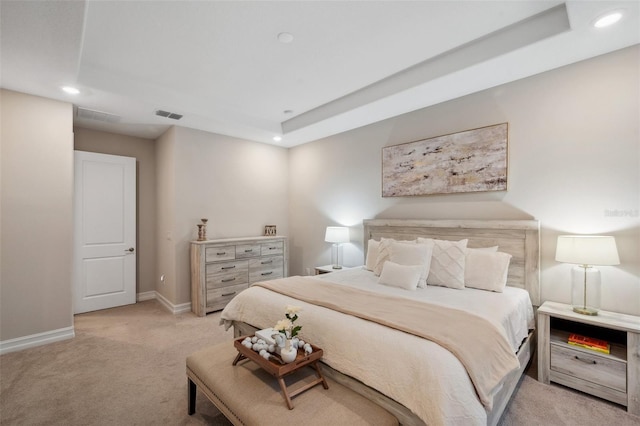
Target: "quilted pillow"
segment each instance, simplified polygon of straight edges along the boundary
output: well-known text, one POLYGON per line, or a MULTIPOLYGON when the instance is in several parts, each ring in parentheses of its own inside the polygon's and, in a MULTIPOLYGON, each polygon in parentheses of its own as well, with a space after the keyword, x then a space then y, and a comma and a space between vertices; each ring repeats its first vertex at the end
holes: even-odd
POLYGON ((401 265, 390 261, 386 261, 380 276, 379 281, 380 284, 402 288, 408 290, 416 290, 423 268, 419 265, 401 265))
POLYGON ((491 252, 479 250, 469 250, 466 257, 465 274, 465 285, 468 287, 497 292, 503 292, 506 285, 511 255, 503 252, 491 252))
POLYGON ((399 242, 393 242, 389 244, 389 260, 397 264, 410 266, 413 265, 417 265, 421 266, 420 280, 418 282, 418 287, 422 288, 426 288, 426 280, 428 275, 432 257, 433 243, 410 244, 399 242))
POLYGON ((370 271, 374 271, 379 251, 380 242, 372 239, 371 238, 368 242, 367 254, 365 264, 365 269, 370 271))
POLYGON ((434 245, 432 258, 428 277, 427 278, 427 284, 452 288, 461 289, 465 287, 464 281, 465 277, 465 265, 466 247, 468 240, 464 239, 459 241, 437 240, 433 239, 434 245))
POLYGON ((416 241, 397 241, 393 239, 389 238, 381 238, 378 250, 378 255, 376 259, 375 264, 373 271, 376 276, 380 276, 385 262, 389 259, 390 253, 389 249, 391 244, 396 242, 403 244, 414 244, 416 241))

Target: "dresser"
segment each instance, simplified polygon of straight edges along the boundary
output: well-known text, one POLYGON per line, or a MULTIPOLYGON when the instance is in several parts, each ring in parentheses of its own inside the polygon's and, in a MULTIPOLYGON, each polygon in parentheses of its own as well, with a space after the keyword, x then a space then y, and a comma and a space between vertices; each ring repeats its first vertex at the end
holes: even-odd
POLYGON ((198 241, 191 241, 191 285, 192 311, 199 316, 204 316, 208 313, 222 309, 232 298, 255 282, 287 277, 288 273, 288 242, 285 236, 270 236, 268 237, 252 237, 198 241))
POLYGON ((597 316, 589 316, 575 313, 569 305, 547 301, 538 310, 538 379, 543 383, 555 382, 608 400, 627 407, 627 411, 640 416, 640 317, 612 312, 600 311, 597 316), (569 333, 575 333, 608 341, 610 345, 610 353, 608 354, 567 344, 569 333))

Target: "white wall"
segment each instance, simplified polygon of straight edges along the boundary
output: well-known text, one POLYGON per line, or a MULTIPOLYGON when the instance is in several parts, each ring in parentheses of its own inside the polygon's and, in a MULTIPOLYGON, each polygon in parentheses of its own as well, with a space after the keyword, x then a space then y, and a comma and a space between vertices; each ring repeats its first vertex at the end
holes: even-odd
POLYGON ((162 294, 175 304, 189 303, 190 299, 190 262, 189 258, 190 242, 197 239, 197 225, 201 218, 208 218, 207 233, 208 239, 256 236, 263 235, 265 225, 276 225, 278 235, 288 235, 288 150, 278 147, 185 128, 175 127, 168 136, 159 138, 157 171, 159 190, 167 193, 159 196, 159 209, 168 209, 159 215, 168 217, 159 219, 160 246, 170 245, 158 259, 158 275, 165 274, 169 280, 163 287, 174 287, 165 292, 161 289, 162 294), (175 271, 170 271, 172 255, 175 263, 175 271))
POLYGON ((70 104, 2 89, 0 95, 2 124, 0 137, 1 177, 1 202, 0 243, 1 247, 0 292, 0 342, 31 335, 67 329, 67 337, 71 337, 73 323, 72 308, 73 160, 72 104, 70 104))
POLYGON ((290 154, 290 231, 293 236, 290 266, 291 274, 304 274, 314 266, 330 263, 330 245, 324 242, 324 228, 329 225, 351 226, 353 243, 345 246, 344 264, 349 265, 363 264, 361 220, 369 218, 536 219, 541 222, 541 299, 570 302, 570 266, 554 261, 556 237, 561 234, 608 234, 616 236, 621 262, 618 267, 601 267, 603 285, 602 308, 640 315, 640 126, 639 46, 623 50, 461 98, 291 149, 290 154), (503 122, 509 122, 509 191, 494 193, 458 194, 405 198, 381 198, 381 147, 388 146, 503 122))

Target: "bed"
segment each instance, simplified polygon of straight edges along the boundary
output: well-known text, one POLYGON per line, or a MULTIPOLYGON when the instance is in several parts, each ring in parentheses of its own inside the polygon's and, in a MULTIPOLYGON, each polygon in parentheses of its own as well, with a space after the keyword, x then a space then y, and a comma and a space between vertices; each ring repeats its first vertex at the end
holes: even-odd
POLYGON ((530 220, 364 220, 365 259, 371 259, 369 239, 377 246, 397 245, 421 238, 457 243, 464 239, 468 249, 485 249, 497 246, 500 253, 511 256, 505 275, 506 286, 499 292, 473 288, 454 289, 437 285, 427 285, 414 291, 378 283, 390 268, 386 262, 382 273, 360 267, 316 277, 292 277, 256 285, 236 296, 221 313, 221 323, 228 327, 233 326, 235 336, 250 334, 259 329, 273 326, 282 317, 286 305, 302 306, 299 322, 303 327, 301 335, 324 349, 325 374, 379 404, 396 416, 402 425, 441 424, 497 424, 532 354, 534 329, 533 307, 539 305, 539 222, 530 220))

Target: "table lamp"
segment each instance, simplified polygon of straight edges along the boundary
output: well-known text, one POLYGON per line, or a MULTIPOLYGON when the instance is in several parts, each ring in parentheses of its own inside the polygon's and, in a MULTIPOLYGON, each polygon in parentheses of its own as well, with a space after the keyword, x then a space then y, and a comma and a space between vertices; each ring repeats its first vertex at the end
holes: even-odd
POLYGON ((346 243, 349 242, 349 229, 346 227, 339 227, 331 226, 326 228, 325 241, 328 242, 333 243, 332 248, 332 269, 342 269, 342 243, 346 243))
POLYGON ((575 236, 558 236, 555 260, 560 262, 576 264, 572 271, 572 301, 573 311, 585 315, 597 315, 600 305, 601 290, 600 273, 593 265, 616 265, 620 263, 614 236, 597 236, 577 235, 575 236))

